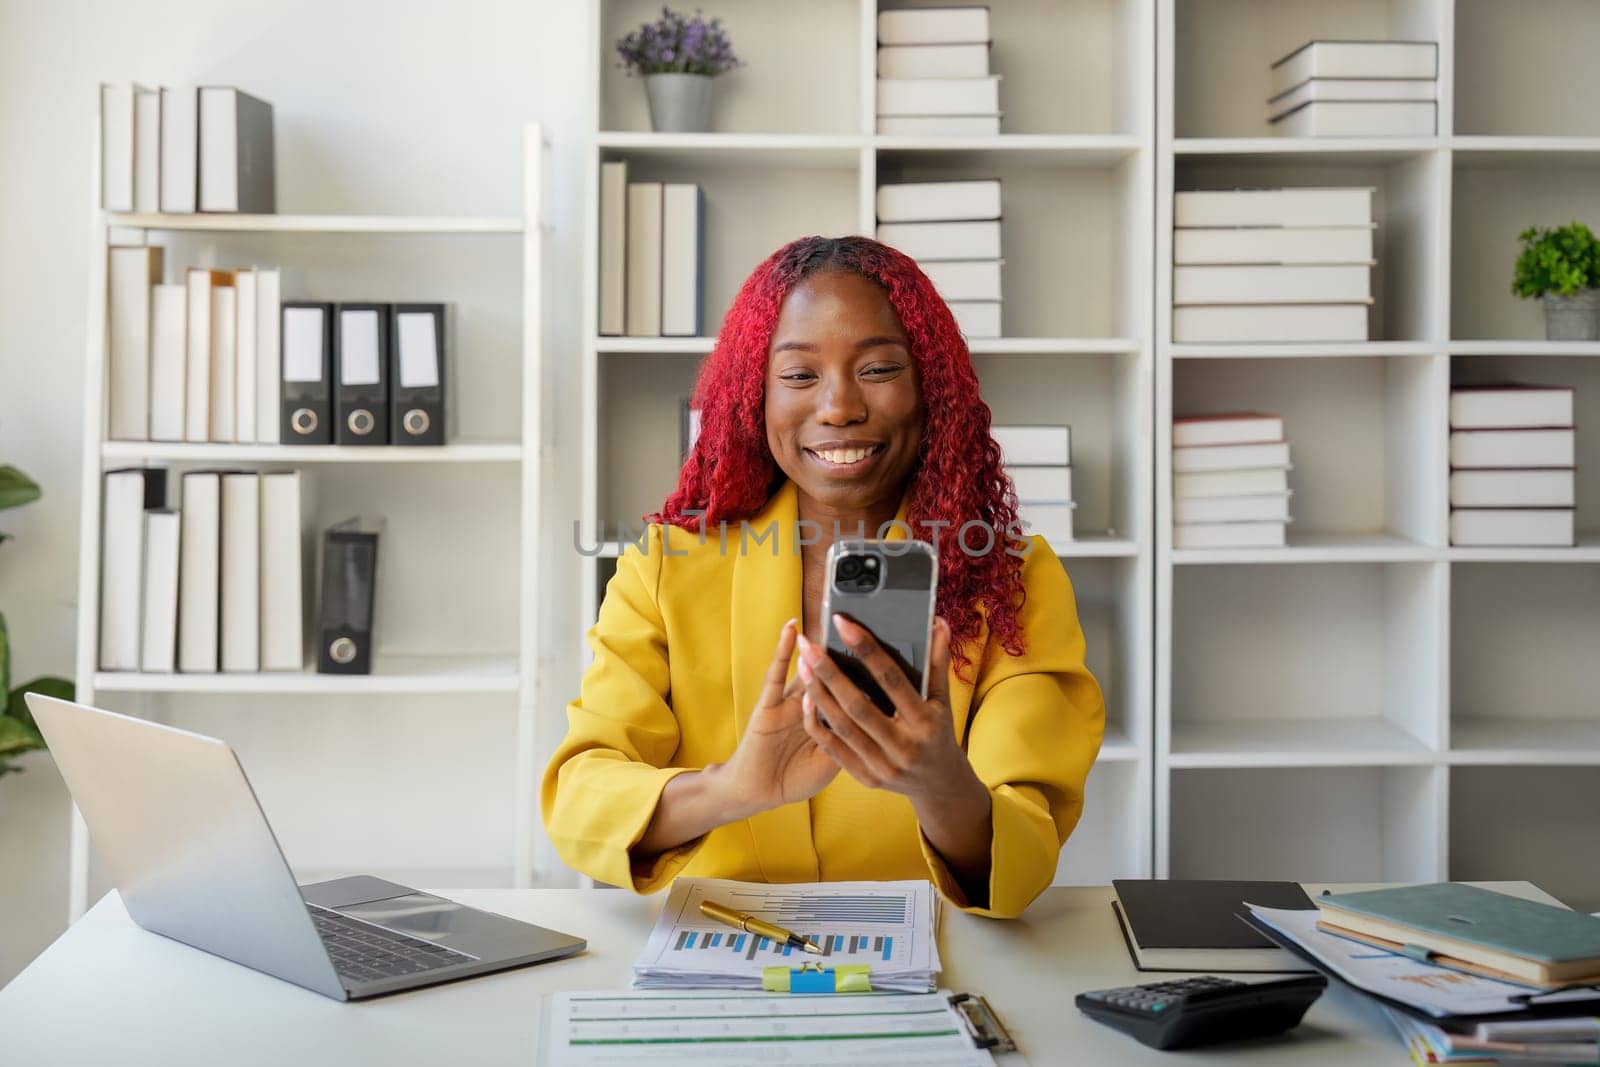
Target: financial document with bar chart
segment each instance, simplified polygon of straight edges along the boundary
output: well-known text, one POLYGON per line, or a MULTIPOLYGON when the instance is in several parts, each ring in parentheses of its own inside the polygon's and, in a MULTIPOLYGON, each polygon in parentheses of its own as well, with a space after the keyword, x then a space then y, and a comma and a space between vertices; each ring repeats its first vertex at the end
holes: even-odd
POLYGON ((912 992, 932 990, 941 966, 936 943, 937 895, 927 881, 866 882, 772 885, 723 880, 687 878, 676 881, 634 968, 635 988, 686 988, 760 989, 763 968, 776 966, 867 964, 873 989, 912 992), (707 900, 779 925, 814 942, 823 950, 820 956, 718 922, 702 915, 699 905, 707 900))

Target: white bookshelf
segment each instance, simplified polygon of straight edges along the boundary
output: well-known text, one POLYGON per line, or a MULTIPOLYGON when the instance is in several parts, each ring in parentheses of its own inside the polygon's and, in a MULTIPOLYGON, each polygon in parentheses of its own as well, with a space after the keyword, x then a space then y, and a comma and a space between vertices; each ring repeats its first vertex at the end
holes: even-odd
POLYGON ((1600 586, 1600 446, 1584 429, 1600 416, 1600 344, 1544 342, 1539 305, 1510 295, 1516 232, 1528 225, 1600 220, 1600 126, 1573 62, 1600 29, 1600 7, 1574 0, 1525 4, 1491 0, 1157 0, 1155 241, 1155 870, 1158 876, 1398 879, 1528 877, 1572 903, 1597 906, 1592 863, 1600 719, 1594 705, 1600 586), (1349 345, 1202 345, 1171 342, 1172 193, 1182 189, 1373 185, 1378 226, 1371 342, 1349 345), (1560 549, 1468 549, 1449 546, 1446 438, 1451 384, 1510 379, 1576 385, 1579 405, 1579 546, 1560 549), (1311 38, 1418 39, 1439 41, 1439 128, 1432 138, 1274 139, 1265 122, 1266 70, 1273 59, 1311 38), (1171 416, 1255 409, 1284 414, 1294 467, 1289 547, 1264 550, 1174 550, 1171 545, 1171 416))
MULTIPOLYGON (((521 212, 505 216, 279 215, 146 215, 91 212, 76 686, 80 700, 227 738, 239 752, 301 880, 357 872, 413 876, 425 884, 532 885, 541 854, 537 804, 540 658, 538 624, 543 456, 544 134, 531 124, 522 136, 521 212), (455 306, 455 409, 464 438, 436 448, 204 444, 116 441, 106 439, 105 263, 111 243, 146 242, 164 247, 168 280, 185 266, 243 267, 257 262, 283 269, 283 299, 443 300, 455 306), (373 674, 360 676, 318 675, 311 656, 305 671, 243 674, 153 674, 97 670, 102 475, 108 468, 165 465, 173 500, 183 471, 197 468, 302 469, 313 485, 313 530, 355 514, 383 516, 373 674), (305 744, 310 719, 323 739, 358 745, 370 758, 357 761, 305 744), (452 877, 437 879, 417 869, 422 856, 452 877)), ((69 901, 75 918, 105 879, 92 865, 87 828, 74 811, 69 901)))
MULTIPOLYGON (((888 137, 875 134, 876 13, 901 2, 830 0, 799 6, 732 0, 716 8, 748 68, 717 80, 714 134, 650 133, 642 86, 615 69, 611 42, 657 12, 648 0, 602 0, 596 6, 590 45, 598 73, 585 160, 584 285, 580 462, 568 465, 585 547, 620 520, 636 535, 676 482, 680 399, 688 396, 728 304, 751 269, 782 244, 806 234, 873 234, 879 182, 994 177, 1003 180, 1004 337, 970 344, 995 422, 1067 422, 1073 426, 1077 540, 1055 547, 1074 583, 1089 644, 1088 661, 1107 692, 1108 723, 1101 759, 1091 776, 1084 818, 1063 852, 1059 881, 1089 883, 1150 874, 1152 813, 1152 389, 1153 6, 1146 0, 1025 0, 992 7, 993 69, 1002 76, 1003 133, 983 138, 888 137), (634 338, 598 336, 598 180, 601 161, 627 160, 630 180, 691 181, 704 187, 707 215, 704 338, 634 338)), ((579 560, 573 636, 591 626, 619 550, 612 543, 579 560)), ((567 692, 575 693, 588 648, 576 645, 567 692)))

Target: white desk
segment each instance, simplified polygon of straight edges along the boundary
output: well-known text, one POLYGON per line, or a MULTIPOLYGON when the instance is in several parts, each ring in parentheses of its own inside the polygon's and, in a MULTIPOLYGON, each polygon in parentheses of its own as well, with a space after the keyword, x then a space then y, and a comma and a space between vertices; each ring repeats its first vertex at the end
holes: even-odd
MULTIPOLYGON (((580 957, 362 1002, 342 1004, 144 931, 132 923, 115 893, 104 898, 0 993, 0 1058, 14 1064, 212 1064, 306 1067, 322 1064, 532 1064, 542 993, 566 990, 623 988, 664 896, 643 899, 615 890, 474 890, 443 893, 464 903, 584 936, 590 948, 580 957)), ((1163 1063, 1178 1062, 1082 1016, 1071 1003, 1079 991, 1158 980, 1133 969, 1110 907, 1109 887, 1051 889, 1018 921, 979 920, 947 908, 940 937, 946 987, 985 993, 1033 1065, 1163 1063)), ((1379 1012, 1359 998, 1330 988, 1295 1031, 1280 1039, 1180 1054, 1183 1064, 1400 1064, 1410 1062, 1379 1012)), ((1484 883, 1493 888, 1556 903, 1529 883, 1484 883)))

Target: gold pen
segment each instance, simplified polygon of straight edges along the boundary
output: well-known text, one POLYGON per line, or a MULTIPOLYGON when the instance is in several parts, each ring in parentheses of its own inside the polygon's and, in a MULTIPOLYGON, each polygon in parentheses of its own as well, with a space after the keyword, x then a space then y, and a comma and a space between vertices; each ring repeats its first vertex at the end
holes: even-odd
POLYGON ((702 901, 699 906, 701 913, 707 917, 747 932, 771 939, 775 942, 788 944, 807 952, 822 955, 822 949, 812 942, 779 926, 709 901, 702 901))

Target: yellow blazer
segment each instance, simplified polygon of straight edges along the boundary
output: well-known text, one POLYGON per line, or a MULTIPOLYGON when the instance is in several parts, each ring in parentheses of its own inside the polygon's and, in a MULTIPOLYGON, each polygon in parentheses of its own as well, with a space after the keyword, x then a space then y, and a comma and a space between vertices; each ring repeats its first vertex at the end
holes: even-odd
POLYGON ((633 864, 629 852, 651 822, 662 788, 674 775, 729 758, 745 728, 784 621, 802 615, 802 566, 792 535, 797 517, 796 488, 787 482, 749 524, 751 535, 740 552, 740 527, 729 524, 725 552, 718 536, 653 524, 644 545, 625 549, 588 639, 595 656, 568 711, 569 731, 545 770, 541 793, 546 828, 565 863, 599 880, 650 894, 681 874, 767 882, 929 878, 954 905, 986 915, 1016 917, 1053 879, 1060 848, 1081 816, 1086 778, 1099 750, 1104 724, 1103 695, 1084 663, 1085 644, 1068 576, 1046 542, 1037 536, 1023 566, 1025 655, 1013 658, 981 631, 975 685, 950 672, 951 705, 958 738, 975 711, 966 754, 993 798, 993 844, 987 909, 971 908, 944 863, 920 832, 910 801, 901 794, 865 788, 843 773, 807 803, 793 803, 716 829, 647 863, 633 864), (778 535, 757 543, 770 524, 778 535))

